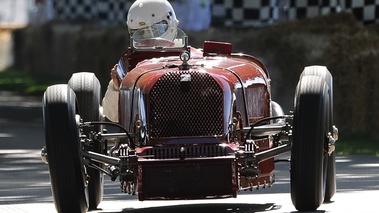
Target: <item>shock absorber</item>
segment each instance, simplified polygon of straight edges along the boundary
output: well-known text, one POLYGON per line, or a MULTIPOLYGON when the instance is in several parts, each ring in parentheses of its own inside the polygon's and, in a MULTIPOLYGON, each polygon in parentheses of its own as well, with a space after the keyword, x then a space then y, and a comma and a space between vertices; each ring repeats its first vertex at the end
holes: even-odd
POLYGON ((258 165, 255 154, 257 149, 259 148, 252 139, 247 139, 245 144, 244 147, 244 159, 245 161, 243 166, 241 170, 241 175, 246 177, 249 178, 255 178, 259 176, 260 172, 257 165, 258 165))
POLYGON ((121 144, 119 150, 119 157, 121 161, 120 172, 120 180, 121 188, 122 192, 134 195, 136 194, 137 182, 137 157, 134 150, 130 149, 130 147, 126 144, 121 144))

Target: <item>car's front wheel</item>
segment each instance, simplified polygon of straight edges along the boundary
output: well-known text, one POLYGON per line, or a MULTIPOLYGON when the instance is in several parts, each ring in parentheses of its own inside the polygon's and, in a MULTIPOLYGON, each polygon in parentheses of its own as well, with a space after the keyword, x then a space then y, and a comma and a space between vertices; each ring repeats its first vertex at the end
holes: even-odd
MULTIPOLYGON (((99 81, 94 73, 86 72, 81 72, 77 73, 74 73, 67 84, 74 90, 76 96, 77 102, 77 108, 79 111, 80 116, 83 122, 93 121, 91 122, 101 121, 100 105, 101 99, 101 87, 99 81)), ((89 176, 89 184, 88 188, 89 192, 89 209, 97 209, 97 207, 103 198, 103 187, 104 183, 103 172, 93 168, 87 167, 87 171, 89 176)), ((99 141, 95 140, 93 146, 88 148, 91 152, 92 151, 99 153, 103 153, 102 145, 99 141)), ((87 135, 91 132, 100 132, 101 130, 100 126, 94 126, 90 127, 83 127, 83 134, 87 135)), ((92 162, 98 167, 104 167, 101 163, 92 162)))
POLYGON ((291 155, 291 197, 295 208, 301 211, 314 211, 321 205, 324 199, 325 187, 326 182, 327 154, 325 150, 325 139, 329 131, 330 105, 330 95, 328 86, 323 77, 310 75, 312 76, 302 76, 297 87, 295 103, 293 126, 293 139, 291 155))
MULTIPOLYGON (((333 133, 334 129, 333 128, 334 121, 333 120, 333 78, 327 67, 314 65, 315 66, 311 66, 305 67, 303 71, 300 76, 300 80, 304 76, 317 76, 322 77, 327 84, 329 89, 328 94, 329 92, 329 133, 333 133)), ((326 178, 325 195, 324 202, 329 202, 334 195, 336 191, 336 168, 335 163, 336 153, 334 150, 327 158, 327 171, 326 178)), ((328 141, 325 142, 328 143, 328 141)))
POLYGON ((80 146, 79 129, 76 113, 75 92, 67 85, 61 85, 54 85, 47 88, 43 98, 43 112, 45 131, 46 146, 48 155, 48 162, 53 197, 56 208, 58 212, 86 212, 88 208, 87 177, 83 164, 82 159, 80 146))

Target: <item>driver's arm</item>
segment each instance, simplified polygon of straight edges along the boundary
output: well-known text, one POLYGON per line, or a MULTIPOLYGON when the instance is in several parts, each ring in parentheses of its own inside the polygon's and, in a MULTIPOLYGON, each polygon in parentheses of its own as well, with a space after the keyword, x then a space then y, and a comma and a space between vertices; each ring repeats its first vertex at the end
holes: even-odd
POLYGON ((116 70, 118 65, 116 64, 111 70, 111 75, 112 79, 109 83, 104 97, 103 100, 102 107, 103 105, 103 113, 110 121, 114 122, 118 122, 118 108, 119 90, 120 80, 117 74, 116 70))

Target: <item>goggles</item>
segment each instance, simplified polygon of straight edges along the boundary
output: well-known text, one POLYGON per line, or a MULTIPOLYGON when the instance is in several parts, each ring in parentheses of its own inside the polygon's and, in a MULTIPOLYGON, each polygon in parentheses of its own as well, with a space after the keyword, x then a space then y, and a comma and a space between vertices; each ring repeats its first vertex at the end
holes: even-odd
POLYGON ((134 39, 136 41, 144 39, 147 39, 160 37, 166 32, 167 32, 169 25, 168 27, 167 21, 163 20, 163 21, 157 23, 153 25, 138 29, 131 29, 129 30, 130 34, 134 39))

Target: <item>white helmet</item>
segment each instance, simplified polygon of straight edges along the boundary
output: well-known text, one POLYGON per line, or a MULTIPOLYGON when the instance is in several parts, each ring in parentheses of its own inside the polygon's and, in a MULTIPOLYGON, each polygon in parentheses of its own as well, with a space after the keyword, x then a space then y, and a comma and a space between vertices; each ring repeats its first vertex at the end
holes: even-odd
POLYGON ((136 0, 131 6, 128 13, 127 18, 127 23, 129 32, 131 36, 138 30, 140 36, 146 39, 158 37, 166 39, 172 41, 176 38, 177 32, 177 27, 179 22, 176 18, 175 13, 170 3, 166 0, 136 0))

